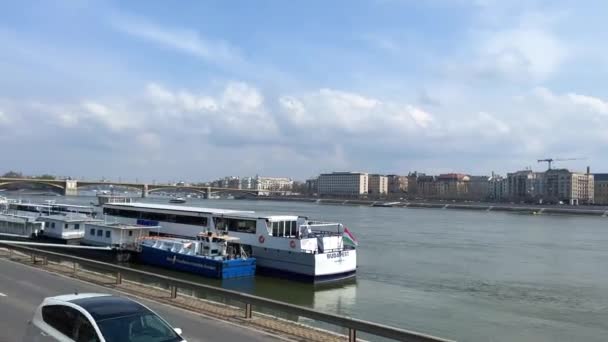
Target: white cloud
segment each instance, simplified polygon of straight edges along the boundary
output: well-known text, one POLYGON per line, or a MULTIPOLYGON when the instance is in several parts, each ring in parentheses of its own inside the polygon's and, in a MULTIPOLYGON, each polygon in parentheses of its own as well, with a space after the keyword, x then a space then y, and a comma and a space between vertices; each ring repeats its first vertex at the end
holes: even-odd
POLYGON ((497 74, 515 80, 530 79, 543 80, 555 73, 566 59, 568 55, 567 48, 557 36, 540 28, 518 27, 518 28, 482 33, 481 40, 478 44, 476 68, 481 74, 497 74))
POLYGON ((394 137, 399 134, 410 132, 417 128, 428 129, 434 121, 433 116, 425 111, 412 105, 387 102, 355 93, 325 88, 317 91, 296 96, 292 95, 283 96, 279 98, 279 104, 287 120, 298 129, 309 129, 317 135, 323 134, 328 137, 332 137, 334 133, 345 132, 353 135, 371 133, 380 134, 379 138, 394 137))
POLYGON ((586 108, 599 114, 608 115, 608 102, 598 98, 590 96, 582 95, 574 93, 570 93, 565 96, 574 104, 586 108))
POLYGON ((111 24, 114 28, 131 36, 153 42, 165 47, 189 54, 211 62, 221 64, 233 62, 241 62, 241 58, 237 50, 228 43, 221 40, 211 40, 203 37, 195 31, 181 28, 168 28, 159 26, 140 18, 122 15, 116 15, 111 19, 111 24))
POLYGON ((81 104, 84 111, 84 118, 91 118, 114 131, 118 131, 135 126, 139 122, 139 118, 137 114, 128 112, 114 108, 111 108, 103 104, 93 101, 85 101, 81 104))
POLYGON ((138 134, 136 138, 137 142, 144 147, 152 149, 158 149, 161 145, 161 139, 157 134, 150 132, 144 132, 139 134, 138 134))

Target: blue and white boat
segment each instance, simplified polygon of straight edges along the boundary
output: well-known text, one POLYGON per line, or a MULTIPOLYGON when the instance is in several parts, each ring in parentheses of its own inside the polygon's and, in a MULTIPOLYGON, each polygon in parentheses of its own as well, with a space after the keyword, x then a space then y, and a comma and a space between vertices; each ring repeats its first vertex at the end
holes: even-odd
POLYGON ((255 257, 258 272, 283 278, 318 283, 355 278, 357 268, 357 240, 341 223, 315 221, 299 215, 268 215, 247 211, 147 203, 107 203, 102 207, 106 219, 129 224, 151 225, 163 227, 159 234, 177 238, 192 239, 197 237, 201 231, 210 231, 220 235, 228 234, 232 237, 240 238, 240 243, 247 248, 248 254, 255 257))
POLYGON ((173 238, 146 238, 141 241, 139 258, 140 262, 169 269, 181 271, 219 279, 227 279, 241 277, 250 277, 255 275, 256 263, 255 258, 248 256, 239 242, 239 238, 226 235, 219 235, 211 233, 200 233, 196 240, 173 238))

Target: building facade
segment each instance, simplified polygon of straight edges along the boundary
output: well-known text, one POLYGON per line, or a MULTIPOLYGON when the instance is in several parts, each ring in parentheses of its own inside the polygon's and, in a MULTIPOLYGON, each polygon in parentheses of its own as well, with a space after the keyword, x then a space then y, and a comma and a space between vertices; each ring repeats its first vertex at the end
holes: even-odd
POLYGON ((254 189, 264 191, 291 191, 293 186, 293 181, 291 178, 277 177, 266 177, 256 176, 254 179, 254 189))
POLYGON ((306 180, 305 189, 306 189, 306 193, 310 194, 314 194, 318 193, 318 178, 312 178, 306 180))
POLYGON ((594 204, 594 176, 587 173, 572 172, 566 169, 552 169, 545 172, 545 191, 543 195, 544 200, 555 203, 561 202, 565 204, 575 205, 582 204, 594 204))
POLYGON ((368 177, 368 193, 375 195, 386 195, 388 192, 388 180, 387 176, 376 174, 370 174, 368 177))
POLYGON ((536 201, 542 199, 544 192, 544 172, 534 172, 530 170, 523 170, 507 174, 507 195, 510 200, 517 201, 536 201))
POLYGON ((492 201, 496 201, 498 202, 506 200, 508 197, 508 185, 507 181, 504 177, 497 175, 492 175, 488 181, 488 195, 487 199, 492 201))
POLYGON ((467 191, 466 198, 476 201, 483 201, 489 199, 490 189, 490 181, 491 177, 487 176, 469 176, 469 181, 467 185, 467 191))
POLYGON ((416 196, 424 198, 437 198, 439 195, 439 188, 436 176, 416 174, 415 176, 416 182, 416 196))
POLYGON ((243 189, 254 189, 255 185, 255 182, 253 177, 242 177, 240 181, 240 188, 243 189))
POLYGON ((608 205, 608 173, 601 174, 594 174, 594 204, 608 205))
POLYGON ((451 173, 447 174, 440 174, 436 179, 437 197, 443 199, 461 199, 466 197, 468 189, 468 185, 470 178, 468 175, 456 173, 451 173))
POLYGON ((331 173, 321 174, 318 179, 318 193, 322 196, 356 196, 367 195, 369 187, 368 178, 369 177, 368 173, 356 172, 333 172, 331 173))
POLYGON ((387 175, 388 187, 388 193, 390 194, 394 194, 407 193, 408 191, 408 177, 406 176, 394 175, 387 175))

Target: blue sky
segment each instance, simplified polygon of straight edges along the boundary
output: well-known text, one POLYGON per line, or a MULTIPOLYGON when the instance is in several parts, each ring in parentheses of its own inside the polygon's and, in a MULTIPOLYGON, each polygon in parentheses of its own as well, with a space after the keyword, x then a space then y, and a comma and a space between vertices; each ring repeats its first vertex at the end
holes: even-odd
POLYGON ((0 16, 0 143, 9 147, 2 157, 2 170, 17 169, 27 173, 51 173, 91 178, 113 177, 165 180, 205 180, 227 175, 282 175, 303 179, 323 171, 350 170, 403 174, 415 170, 432 173, 456 171, 477 174, 501 173, 530 166, 541 170, 535 159, 547 157, 583 157, 587 160, 564 163, 564 167, 608 172, 608 92, 604 85, 608 70, 605 44, 608 28, 604 21, 608 3, 601 1, 524 1, 470 0, 264 1, 183 1, 177 2, 76 0, 72 1, 23 1, 4 4, 0 16))

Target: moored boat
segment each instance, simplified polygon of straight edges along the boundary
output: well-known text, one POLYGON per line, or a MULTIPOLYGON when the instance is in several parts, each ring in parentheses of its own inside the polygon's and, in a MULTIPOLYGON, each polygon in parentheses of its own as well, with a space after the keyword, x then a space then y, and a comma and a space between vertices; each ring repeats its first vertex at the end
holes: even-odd
POLYGON ((356 274, 357 262, 357 241, 349 230, 340 223, 322 222, 310 220, 306 217, 294 215, 259 215, 251 211, 244 211, 144 203, 110 203, 103 206, 104 216, 126 223, 159 225, 163 227, 161 234, 188 239, 196 238, 201 231, 207 230, 240 238, 241 243, 251 249, 251 255, 256 258, 256 268, 264 273, 290 279, 309 281, 317 283, 353 278, 356 274))
POLYGON ((181 197, 176 197, 178 198, 174 198, 170 199, 169 203, 177 204, 181 204, 186 203, 186 199, 185 199, 181 197))
POLYGON ((143 263, 219 279, 227 279, 241 277, 249 277, 255 275, 256 259, 248 256, 240 244, 238 238, 225 235, 219 235, 211 233, 199 235, 196 240, 172 238, 147 238, 141 240, 140 249, 138 260, 143 263))

